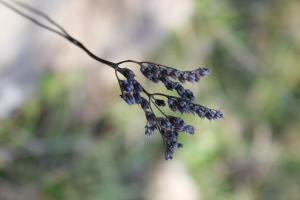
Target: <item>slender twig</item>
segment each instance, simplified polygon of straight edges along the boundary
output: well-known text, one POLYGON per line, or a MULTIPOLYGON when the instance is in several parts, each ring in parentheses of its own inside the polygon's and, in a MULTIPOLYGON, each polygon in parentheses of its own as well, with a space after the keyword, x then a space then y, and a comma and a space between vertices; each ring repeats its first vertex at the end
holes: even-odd
MULTIPOLYGON (((161 132, 162 129, 158 121, 157 117, 155 117, 155 123, 159 131, 161 132)), ((151 102, 151 96, 149 96, 148 101, 149 99, 149 104, 151 112, 154 113, 153 109, 152 108, 151 104, 152 100, 151 102)))
POLYGON ((113 68, 117 68, 117 64, 99 57, 94 54, 79 41, 73 37, 69 34, 64 29, 45 14, 26 4, 16 1, 12 0, 12 2, 24 9, 29 11, 45 19, 51 24, 57 27, 60 31, 54 29, 42 23, 36 19, 29 15, 24 13, 24 12, 12 5, 2 0, 0 0, 0 3, 18 14, 27 19, 33 23, 43 28, 64 38, 87 53, 90 57, 100 62, 113 68))
POLYGON ((6 2, 2 0, 0 0, 0 3, 10 9, 23 17, 24 17, 35 24, 52 32, 61 36, 62 37, 66 38, 66 35, 45 25, 38 21, 32 17, 26 14, 13 6, 6 2))
POLYGON ((31 12, 36 14, 47 20, 49 22, 56 27, 62 32, 66 35, 67 35, 71 36, 70 35, 65 29, 54 21, 49 17, 40 11, 27 5, 28 4, 25 4, 19 1, 13 0, 9 0, 11 1, 27 10, 31 11, 31 12))
POLYGON ((134 63, 139 65, 143 62, 139 62, 134 60, 123 60, 125 61, 118 62, 117 65, 120 65, 124 63, 134 63))

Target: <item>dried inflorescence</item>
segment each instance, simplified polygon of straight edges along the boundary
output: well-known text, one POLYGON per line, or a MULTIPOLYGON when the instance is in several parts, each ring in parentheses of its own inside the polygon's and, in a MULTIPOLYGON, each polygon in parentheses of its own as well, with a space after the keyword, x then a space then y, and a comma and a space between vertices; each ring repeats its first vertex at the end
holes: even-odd
POLYGON ((171 111, 180 113, 181 114, 192 114, 197 115, 201 118, 212 120, 223 118, 223 115, 221 111, 205 107, 196 103, 194 93, 189 89, 185 89, 182 84, 186 82, 198 82, 202 78, 209 75, 210 71, 206 68, 201 68, 191 71, 179 71, 177 69, 148 62, 140 62, 128 60, 118 63, 115 68, 121 91, 121 98, 130 105, 139 104, 145 113, 146 118, 145 133, 146 137, 150 137, 157 131, 159 132, 165 145, 165 160, 173 159, 173 155, 176 149, 183 147, 183 146, 178 140, 179 133, 195 134, 194 126, 186 124, 182 118, 168 115, 161 109, 164 107, 168 107, 171 111), (174 96, 161 93, 149 93, 135 78, 135 74, 129 68, 121 68, 120 65, 126 62, 131 62, 139 65, 141 73, 148 79, 155 83, 162 82, 167 90, 175 91, 179 96, 174 96), (154 112, 153 105, 160 114, 160 116, 154 112), (118 72, 123 75, 124 79, 119 78, 118 72))
POLYGON ((145 133, 147 137, 151 137, 157 130, 160 133, 166 147, 165 156, 167 160, 172 159, 175 150, 184 146, 177 141, 179 133, 195 134, 195 130, 193 126, 187 124, 179 117, 167 115, 161 108, 167 107, 174 112, 198 115, 201 118, 205 118, 212 120, 223 118, 223 115, 221 111, 208 108, 204 106, 200 105, 195 102, 195 97, 192 91, 184 88, 182 84, 186 82, 198 82, 202 78, 209 75, 210 71, 206 68, 201 68, 191 71, 181 71, 174 68, 161 65, 149 62, 139 62, 132 60, 128 60, 117 63, 112 62, 99 57, 93 53, 78 40, 70 35, 67 31, 45 14, 36 9, 31 7, 27 4, 16 1, 10 3, 0 0, 0 3, 23 17, 29 20, 38 26, 58 35, 62 37, 84 51, 89 56, 97 61, 114 69, 121 89, 121 98, 130 105, 139 104, 145 113, 147 122, 145 128, 145 133), (142 86, 135 78, 134 72, 127 68, 119 67, 124 63, 133 63, 139 65, 141 73, 148 79, 156 83, 162 82, 167 90, 175 91, 179 96, 173 96, 161 93, 150 93, 142 87, 142 86), (35 16, 40 17, 51 25, 50 27, 34 17, 35 16), (154 113, 152 104, 160 114, 160 116, 154 113), (124 79, 119 78, 119 74, 123 74, 124 79), (23 13, 22 9, 27 11, 23 13), (27 14, 30 13, 35 15, 27 14))

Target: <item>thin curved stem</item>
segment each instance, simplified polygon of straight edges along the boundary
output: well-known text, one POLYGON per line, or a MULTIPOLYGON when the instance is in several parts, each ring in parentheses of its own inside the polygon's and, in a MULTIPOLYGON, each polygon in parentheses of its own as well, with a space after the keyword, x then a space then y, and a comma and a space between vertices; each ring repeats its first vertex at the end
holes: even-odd
POLYGON ((54 21, 49 17, 40 11, 27 5, 22 2, 15 0, 9 0, 15 3, 17 5, 27 10, 31 11, 31 12, 40 16, 45 19, 60 30, 62 32, 66 35, 70 36, 70 34, 61 26, 54 21))
POLYGON ((116 67, 114 71, 115 71, 115 75, 118 81, 118 82, 120 89, 120 90, 123 96, 123 91, 121 87, 121 84, 120 80, 121 80, 118 75, 118 70, 117 72, 118 67, 116 67))
POLYGON ((173 98, 178 99, 182 99, 190 101, 187 99, 183 98, 171 95, 168 95, 160 93, 153 93, 150 95, 155 96, 162 96, 166 98, 172 97, 173 98))
POLYGON ((139 65, 143 62, 139 62, 134 60, 126 60, 116 63, 118 65, 125 63, 134 63, 139 65))
POLYGON ((47 15, 24 3, 19 2, 14 0, 12 0, 12 2, 24 9, 33 13, 34 14, 38 15, 43 18, 47 20, 49 23, 53 25, 61 31, 59 31, 54 29, 46 25, 35 19, 31 16, 25 13, 19 9, 9 3, 6 2, 2 0, 0 0, 0 3, 18 14, 23 17, 35 24, 45 29, 62 37, 81 49, 89 55, 89 56, 97 61, 109 66, 115 69, 117 66, 117 64, 99 57, 94 54, 79 41, 73 37, 69 34, 59 25, 55 22, 49 17, 47 15))
MULTIPOLYGON (((155 118, 155 122, 159 132, 161 132, 161 127, 158 121, 156 115, 155 118)), ((148 99, 149 101, 149 105, 151 112, 155 115, 153 110, 151 106, 151 98, 150 95, 148 99)))
POLYGON ((24 13, 18 9, 8 3, 4 1, 0 0, 0 3, 13 11, 25 18, 37 25, 50 31, 61 36, 62 37, 66 38, 66 35, 62 34, 62 33, 47 26, 38 21, 32 17, 24 13))

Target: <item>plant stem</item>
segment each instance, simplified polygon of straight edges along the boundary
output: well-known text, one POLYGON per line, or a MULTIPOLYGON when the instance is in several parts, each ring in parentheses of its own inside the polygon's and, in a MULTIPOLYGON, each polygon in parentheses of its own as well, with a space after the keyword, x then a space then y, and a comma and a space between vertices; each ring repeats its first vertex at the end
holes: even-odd
POLYGON ((27 14, 26 14, 19 9, 9 3, 6 2, 2 0, 0 0, 0 3, 11 10, 35 24, 47 30, 60 36, 64 38, 87 53, 90 57, 99 62, 111 67, 115 69, 117 68, 118 64, 112 62, 104 59, 97 56, 93 53, 79 41, 73 37, 58 24, 45 14, 26 4, 13 0, 11 1, 22 8, 31 12, 43 18, 48 21, 48 22, 54 26, 59 29, 59 31, 52 28, 46 25, 35 19, 31 16, 27 14))

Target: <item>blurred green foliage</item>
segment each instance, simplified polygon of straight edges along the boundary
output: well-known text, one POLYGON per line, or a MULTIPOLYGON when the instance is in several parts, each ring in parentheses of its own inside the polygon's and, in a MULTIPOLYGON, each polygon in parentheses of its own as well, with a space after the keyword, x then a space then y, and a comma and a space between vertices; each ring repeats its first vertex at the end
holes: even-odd
MULTIPOLYGON (((201 82, 199 86, 193 86, 200 103, 213 107, 219 106, 225 114, 224 121, 210 122, 189 118, 187 119, 196 126, 197 134, 192 138, 183 136, 185 147, 175 155, 175 159, 181 160, 187 167, 203 199, 290 199, 300 199, 300 138, 299 134, 300 126, 300 70, 298 62, 300 50, 300 29, 298 25, 300 2, 293 0, 282 1, 274 0, 247 0, 239 1, 195 0, 195 13, 193 19, 180 30, 173 33, 152 58, 156 62, 178 66, 188 66, 206 65, 212 68, 212 75, 201 82)), ((145 191, 149 183, 151 174, 157 164, 162 161, 162 155, 160 138, 156 136, 145 144, 143 134, 144 115, 133 107, 129 107, 120 100, 115 101, 94 121, 87 123, 77 118, 69 104, 72 92, 78 83, 67 77, 63 78, 50 73, 43 81, 40 92, 9 119, 1 122, 0 133, 1 151, 3 155, 0 161, 0 190, 16 191, 18 199, 46 199, 145 199, 145 191), (125 116, 119 113, 129 113, 125 116)))

